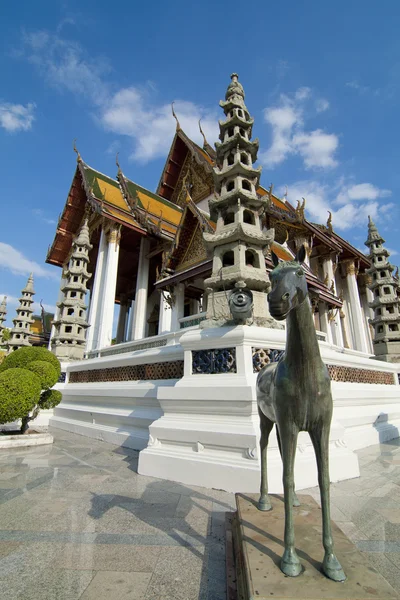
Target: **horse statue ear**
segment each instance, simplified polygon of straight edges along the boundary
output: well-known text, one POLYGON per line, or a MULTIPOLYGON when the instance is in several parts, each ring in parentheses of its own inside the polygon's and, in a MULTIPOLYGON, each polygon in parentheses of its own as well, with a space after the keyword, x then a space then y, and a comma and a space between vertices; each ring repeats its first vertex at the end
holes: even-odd
POLYGON ((295 261, 301 264, 304 262, 306 255, 306 249, 304 244, 302 244, 302 245, 298 251, 295 258, 295 261))
POLYGON ((273 263, 275 267, 277 267, 279 263, 279 259, 275 253, 271 250, 271 254, 273 263))

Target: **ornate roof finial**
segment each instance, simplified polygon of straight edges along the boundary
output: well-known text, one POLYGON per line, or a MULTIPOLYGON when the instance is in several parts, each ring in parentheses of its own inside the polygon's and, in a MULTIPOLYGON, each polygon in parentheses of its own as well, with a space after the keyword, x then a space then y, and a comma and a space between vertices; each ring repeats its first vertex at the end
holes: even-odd
POLYGON ((208 143, 204 133, 201 127, 201 120, 200 118, 198 122, 199 126, 199 129, 201 134, 203 138, 203 149, 207 144, 208 146, 208 143))
POLYGON ((76 137, 73 142, 73 149, 74 151, 77 155, 77 163, 83 162, 80 154, 78 150, 77 151, 76 142, 76 137))
POLYGON ((304 197, 302 198, 303 202, 300 202, 300 200, 297 200, 297 206, 295 210, 296 215, 300 221, 304 219, 304 214, 306 203, 306 201, 304 197))
POLYGON ((176 131, 179 131, 181 128, 179 121, 176 114, 174 110, 174 102, 172 102, 171 106, 172 110, 172 114, 175 119, 177 124, 176 127, 176 131))
POLYGON ((327 211, 329 215, 326 225, 327 228, 330 234, 334 233, 333 232, 332 221, 332 213, 331 211, 327 211))
POLYGON ((235 95, 241 96, 243 100, 245 96, 243 86, 239 83, 238 78, 238 74, 236 73, 232 73, 231 76, 231 80, 232 80, 227 89, 227 91, 225 97, 226 100, 235 95))
POLYGON ((122 173, 119 162, 119 152, 117 152, 116 155, 116 165, 118 168, 118 174, 122 173))

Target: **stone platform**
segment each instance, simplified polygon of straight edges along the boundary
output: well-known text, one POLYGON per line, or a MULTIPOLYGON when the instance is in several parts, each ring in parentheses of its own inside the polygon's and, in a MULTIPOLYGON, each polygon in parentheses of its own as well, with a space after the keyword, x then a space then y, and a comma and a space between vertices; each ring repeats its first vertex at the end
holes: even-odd
POLYGON ((344 599, 359 600, 381 600, 398 599, 400 596, 374 568, 370 566, 361 553, 338 527, 332 522, 335 551, 347 576, 345 583, 336 583, 326 578, 320 570, 323 557, 321 510, 311 496, 299 495, 301 506, 293 510, 296 536, 296 548, 304 569, 303 573, 295 578, 286 577, 280 570, 279 565, 283 551, 284 509, 283 498, 279 496, 272 496, 273 511, 261 513, 256 507, 257 494, 236 494, 237 511, 232 523, 234 556, 237 584, 237 600, 269 599, 280 600, 344 599))

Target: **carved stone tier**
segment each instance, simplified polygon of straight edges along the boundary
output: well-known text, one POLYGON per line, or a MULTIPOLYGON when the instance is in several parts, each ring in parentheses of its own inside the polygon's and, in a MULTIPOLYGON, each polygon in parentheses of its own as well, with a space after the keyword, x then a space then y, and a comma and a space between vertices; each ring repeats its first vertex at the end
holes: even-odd
POLYGON ((33 297, 35 293, 33 285, 33 274, 31 274, 28 279, 26 286, 22 291, 22 295, 19 301, 19 305, 16 311, 17 315, 15 319, 13 319, 14 326, 11 330, 11 336, 9 342, 9 347, 15 349, 24 346, 30 346, 29 338, 30 332, 30 325, 34 322, 32 318, 33 311, 32 307, 33 301, 34 303, 33 297))
POLYGON ((398 282, 391 274, 395 267, 388 261, 389 253, 382 245, 385 241, 379 233, 373 221, 369 218, 367 245, 370 251, 371 266, 367 271, 369 278, 368 286, 374 297, 368 304, 374 311, 374 318, 369 321, 374 328, 375 333, 373 342, 374 352, 378 359, 390 362, 400 362, 400 314, 399 307, 400 299, 397 294, 398 282))
POLYGON ((58 315, 53 323, 55 330, 52 339, 52 350, 60 360, 65 361, 82 359, 84 354, 86 341, 86 331, 89 326, 86 314, 87 308, 85 301, 87 280, 92 276, 87 269, 89 258, 89 252, 92 247, 90 243, 88 224, 86 219, 72 245, 72 251, 67 265, 64 269, 60 290, 62 295, 61 300, 57 303, 58 315))
POLYGON ((226 115, 226 120, 220 122, 220 143, 216 143, 217 155, 214 177, 216 196, 210 200, 209 205, 211 217, 217 223, 215 232, 205 232, 203 235, 208 251, 213 253, 212 275, 204 282, 209 291, 207 305, 207 319, 202 323, 202 327, 209 327, 231 323, 233 318, 229 309, 229 297, 234 289, 247 288, 251 311, 251 293, 253 293, 254 309, 252 324, 274 326, 275 322, 268 315, 266 294, 270 286, 268 275, 265 266, 265 255, 274 237, 273 229, 264 233, 261 216, 269 204, 269 197, 259 198, 257 192, 262 167, 254 168, 252 163, 257 159, 258 141, 250 141, 253 122, 244 103, 244 91, 235 73, 226 93, 226 101, 219 102, 226 115))

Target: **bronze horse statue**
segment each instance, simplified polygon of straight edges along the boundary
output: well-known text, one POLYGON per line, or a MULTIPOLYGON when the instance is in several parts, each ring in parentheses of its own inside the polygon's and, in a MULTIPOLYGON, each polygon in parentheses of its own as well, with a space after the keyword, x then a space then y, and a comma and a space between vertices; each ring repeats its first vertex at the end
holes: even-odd
POLYGON ((333 406, 329 373, 321 358, 309 300, 305 273, 301 265, 305 258, 305 249, 303 245, 293 261, 280 262, 273 252, 272 256, 275 267, 270 274, 271 288, 268 298, 270 315, 277 320, 287 319, 287 337, 285 353, 277 363, 269 364, 260 371, 257 380, 257 399, 261 433, 260 443, 261 455, 261 492, 258 508, 264 511, 272 510, 268 494, 267 471, 267 448, 269 435, 275 422, 277 426, 277 437, 283 463, 283 478, 285 517, 284 552, 281 562, 281 570, 288 576, 297 576, 303 571, 295 549, 293 518, 293 505, 298 505, 294 484, 294 464, 298 433, 305 430, 309 433, 316 455, 322 509, 324 558, 322 568, 325 575, 335 581, 344 581, 346 577, 340 564, 334 553, 330 519, 329 470, 329 437, 333 406))

